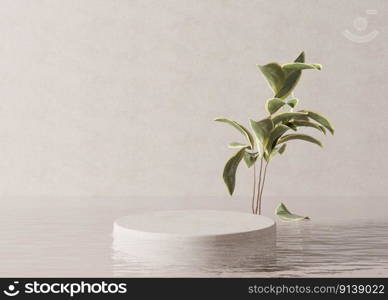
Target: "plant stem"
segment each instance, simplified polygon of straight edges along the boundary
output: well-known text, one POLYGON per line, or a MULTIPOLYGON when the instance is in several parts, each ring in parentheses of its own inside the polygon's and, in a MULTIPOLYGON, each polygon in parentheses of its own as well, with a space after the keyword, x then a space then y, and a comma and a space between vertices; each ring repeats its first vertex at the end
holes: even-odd
POLYGON ((262 196, 265 182, 267 170, 268 164, 268 163, 267 161, 265 167, 264 172, 263 179, 261 187, 260 195, 258 201, 258 212, 259 216, 261 214, 261 210, 262 196))
POLYGON ((255 203, 256 185, 256 164, 254 164, 253 167, 254 173, 253 186, 252 203, 252 212, 254 215, 255 211, 254 205, 255 203))
POLYGON ((263 156, 260 161, 260 168, 258 184, 257 195, 256 199, 256 203, 255 214, 257 214, 258 210, 259 203, 257 202, 259 202, 260 190, 261 182, 262 172, 263 160, 263 156))

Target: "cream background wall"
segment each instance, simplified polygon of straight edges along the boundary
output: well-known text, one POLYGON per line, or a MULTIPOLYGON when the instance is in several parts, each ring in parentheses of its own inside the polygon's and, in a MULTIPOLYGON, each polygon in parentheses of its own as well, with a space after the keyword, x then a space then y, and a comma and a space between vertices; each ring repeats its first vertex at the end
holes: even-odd
MULTIPOLYGON (((324 138, 325 150, 298 142, 290 144, 285 156, 277 158, 270 167, 266 193, 271 196, 383 196, 387 195, 388 100, 386 92, 388 74, 387 1, 284 1, 171 0, 163 1, 105 0, 63 1, 9 1, 1 0, 0 5, 0 195, 5 196, 228 196, 220 176, 225 160, 231 153, 226 144, 240 139, 240 135, 228 126, 211 121, 215 116, 227 116, 247 124, 247 118, 261 118, 264 112, 263 102, 272 95, 254 64, 272 61, 289 62, 304 49, 308 62, 323 63, 324 71, 306 71, 295 93, 305 107, 319 111, 330 118, 336 129, 336 136, 324 138), (346 29, 359 36, 378 30, 377 36, 368 42, 358 44, 342 35, 346 29), (362 21, 356 29, 352 23, 358 17, 365 17, 369 25, 362 31, 362 21), (366 14, 367 9, 375 9, 378 14, 366 14)), ((251 170, 240 168, 236 195, 250 194, 251 189, 251 170)))

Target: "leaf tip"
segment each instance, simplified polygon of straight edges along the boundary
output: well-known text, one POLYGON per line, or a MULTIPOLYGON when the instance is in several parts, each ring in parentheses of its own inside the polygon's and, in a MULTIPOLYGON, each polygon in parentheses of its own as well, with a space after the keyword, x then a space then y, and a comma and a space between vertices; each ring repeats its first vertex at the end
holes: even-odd
POLYGON ((303 50, 295 60, 295 62, 300 62, 304 63, 305 59, 305 53, 303 50))
POLYGON ((230 185, 228 181, 225 177, 224 175, 224 182, 227 188, 229 195, 232 196, 234 191, 234 187, 231 183, 230 185))

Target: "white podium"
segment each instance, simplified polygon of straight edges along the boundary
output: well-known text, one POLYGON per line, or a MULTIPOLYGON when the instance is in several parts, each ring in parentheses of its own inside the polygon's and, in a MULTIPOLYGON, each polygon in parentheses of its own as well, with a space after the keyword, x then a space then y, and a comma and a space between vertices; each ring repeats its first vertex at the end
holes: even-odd
POLYGON ((113 231, 113 249, 123 259, 145 265, 159 267, 168 267, 169 265, 205 267, 220 265, 231 265, 240 264, 255 257, 265 260, 272 256, 275 247, 276 229, 275 222, 266 217, 245 213, 229 211, 197 210, 176 210, 174 211, 158 211, 128 215, 115 221, 113 231))

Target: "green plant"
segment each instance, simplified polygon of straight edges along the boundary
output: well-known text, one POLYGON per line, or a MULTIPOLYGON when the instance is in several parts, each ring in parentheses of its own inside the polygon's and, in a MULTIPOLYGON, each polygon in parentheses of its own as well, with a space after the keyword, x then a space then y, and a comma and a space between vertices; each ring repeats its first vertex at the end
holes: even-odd
POLYGON ((258 121, 250 120, 250 127, 253 133, 244 126, 233 120, 221 117, 215 119, 215 121, 227 123, 235 128, 242 133, 246 140, 245 144, 234 142, 228 146, 238 150, 227 162, 224 168, 223 174, 223 178, 231 196, 234 192, 236 181, 236 170, 243 159, 248 168, 253 167, 253 181, 252 212, 255 214, 261 214, 261 206, 264 186, 269 162, 274 158, 276 154, 283 154, 286 149, 287 142, 293 140, 301 140, 315 144, 322 147, 322 143, 314 137, 297 132, 302 127, 309 127, 314 128, 324 134, 328 131, 334 135, 334 130, 328 120, 320 114, 310 110, 302 110, 294 111, 300 101, 293 96, 293 91, 299 81, 303 70, 310 69, 321 70, 322 66, 319 64, 309 64, 305 63, 305 56, 303 51, 295 60, 294 62, 281 65, 275 62, 257 66, 264 76, 273 92, 274 96, 265 102, 265 108, 269 115, 265 118, 258 121), (259 165, 259 175, 257 181, 256 166, 257 162, 259 165))

